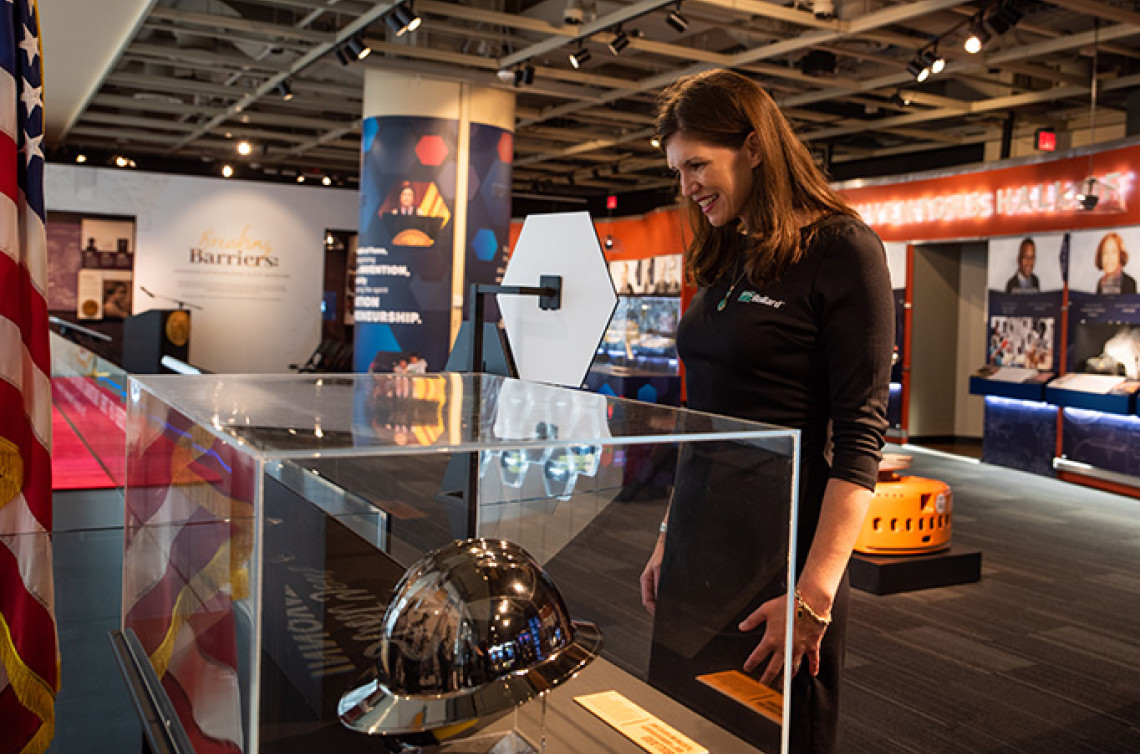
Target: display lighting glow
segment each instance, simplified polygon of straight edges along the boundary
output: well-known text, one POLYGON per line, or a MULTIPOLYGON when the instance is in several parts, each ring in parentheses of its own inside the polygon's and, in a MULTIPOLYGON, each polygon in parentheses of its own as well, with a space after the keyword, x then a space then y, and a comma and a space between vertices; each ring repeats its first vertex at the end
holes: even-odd
POLYGON ((1082 424, 1095 423, 1099 425, 1110 424, 1115 424, 1120 426, 1128 432, 1135 432, 1140 426, 1140 417, 1136 416, 1122 415, 1080 408, 1066 407, 1063 410, 1066 419, 1082 424))
POLYGON ((990 407, 1039 412, 1047 412, 1051 414, 1056 414, 1057 406, 1040 401, 1035 401, 1011 398, 1000 396, 986 395, 984 399, 986 406, 990 407))
POLYGON ((237 153, 244 156, 248 156, 252 151, 252 145, 247 141, 243 140, 238 143, 236 147, 237 153))

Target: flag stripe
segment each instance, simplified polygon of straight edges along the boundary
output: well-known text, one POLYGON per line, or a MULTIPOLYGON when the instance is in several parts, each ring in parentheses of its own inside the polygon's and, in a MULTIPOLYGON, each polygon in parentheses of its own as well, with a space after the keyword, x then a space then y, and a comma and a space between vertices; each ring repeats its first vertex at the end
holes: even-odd
MULTIPOLYGON (((13 438, 16 431, 30 430, 37 443, 45 449, 50 446, 51 415, 50 378, 36 367, 28 351, 19 345, 9 348, 0 348, 0 408, 4 413, 6 425, 9 421, 13 426, 13 438)), ((20 345, 19 332, 12 322, 0 316, 0 344, 7 342, 20 345)))
POLYGON ((41 372, 50 373, 50 345, 47 335, 47 321, 48 313, 46 301, 33 284, 27 268, 6 255, 0 255, 0 290, 11 291, 20 291, 23 295, 0 296, 0 319, 7 319, 17 326, 19 331, 14 334, 21 340, 12 341, 12 345, 22 341, 25 347, 30 349, 32 360, 41 372))

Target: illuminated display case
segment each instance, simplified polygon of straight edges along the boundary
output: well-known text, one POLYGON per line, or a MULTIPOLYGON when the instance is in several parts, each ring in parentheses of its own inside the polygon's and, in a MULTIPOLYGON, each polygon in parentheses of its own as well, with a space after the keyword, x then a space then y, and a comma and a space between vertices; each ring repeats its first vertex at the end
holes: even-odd
MULTIPOLYGON (((611 690, 709 751, 786 751, 787 683, 769 689, 739 670, 760 636, 741 634, 736 624, 765 600, 788 594, 799 434, 792 430, 489 375, 149 376, 129 383, 122 635, 136 638, 167 707, 190 741, 228 742, 246 752, 385 751, 383 741, 345 728, 337 717, 340 697, 376 678, 385 608, 405 570, 430 551, 471 536, 507 540, 526 549, 556 584, 572 617, 597 624, 605 640, 602 655, 566 684, 490 725, 545 745, 548 752, 643 751, 574 699, 611 690), (655 616, 642 607, 638 580, 672 499, 655 616)), ((439 633, 427 627, 426 668, 444 655, 439 633)))
POLYGON ((619 296, 617 308, 601 344, 587 380, 587 386, 594 391, 670 405, 680 405, 680 379, 675 337, 681 314, 680 296, 635 296, 619 296))

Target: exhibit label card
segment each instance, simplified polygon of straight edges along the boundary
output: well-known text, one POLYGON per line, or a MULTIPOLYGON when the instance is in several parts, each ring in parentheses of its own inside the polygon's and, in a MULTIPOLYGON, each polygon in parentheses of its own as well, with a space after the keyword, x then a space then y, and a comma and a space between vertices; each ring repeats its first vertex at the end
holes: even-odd
POLYGON ((697 676, 698 680, 759 713, 778 724, 782 723, 783 697, 779 692, 736 670, 732 670, 697 676))
POLYGON ((708 754, 706 749, 663 722, 614 690, 575 697, 575 701, 651 754, 708 754))

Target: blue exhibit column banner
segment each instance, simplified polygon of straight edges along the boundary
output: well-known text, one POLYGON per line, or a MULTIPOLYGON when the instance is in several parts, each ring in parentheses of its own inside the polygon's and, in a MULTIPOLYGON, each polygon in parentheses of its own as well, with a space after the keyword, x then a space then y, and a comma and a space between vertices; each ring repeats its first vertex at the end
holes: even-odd
MULTIPOLYGON (((466 275, 464 318, 468 316, 470 303, 467 299, 470 283, 499 283, 505 271, 509 239, 513 150, 513 134, 506 129, 486 124, 471 123, 467 218, 466 275)), ((487 302, 487 321, 495 321, 499 316, 493 300, 487 302)))
POLYGON ((449 346, 453 240, 457 176, 458 120, 408 116, 368 117, 363 123, 359 230, 355 306, 354 371, 437 371, 445 363, 449 346))

